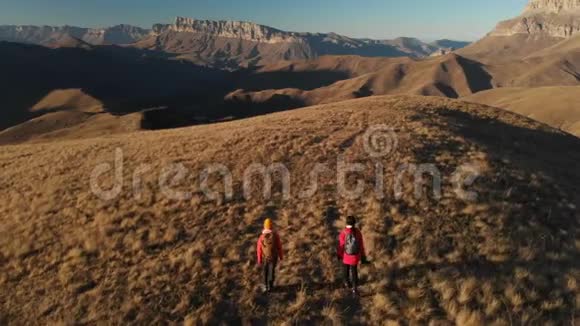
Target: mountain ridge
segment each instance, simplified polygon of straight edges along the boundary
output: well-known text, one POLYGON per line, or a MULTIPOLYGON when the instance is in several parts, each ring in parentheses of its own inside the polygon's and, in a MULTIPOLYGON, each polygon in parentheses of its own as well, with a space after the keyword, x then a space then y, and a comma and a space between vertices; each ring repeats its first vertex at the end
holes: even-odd
POLYGON ((144 37, 149 34, 150 30, 135 26, 122 24, 101 28, 91 28, 72 26, 67 25, 61 26, 50 26, 44 25, 40 26, 32 25, 0 25, 0 40, 5 41, 43 45, 49 44, 54 40, 66 36, 76 38, 92 45, 117 44, 127 44, 132 43, 144 37))
POLYGON ((230 69, 270 64, 282 60, 312 59, 325 55, 358 55, 368 57, 399 57, 406 56, 420 58, 450 52, 469 43, 444 39, 428 43, 412 37, 401 37, 390 40, 381 40, 366 38, 353 38, 333 33, 317 33, 285 31, 273 27, 245 21, 221 20, 204 20, 177 16, 172 24, 154 24, 150 30, 130 25, 119 25, 103 28, 89 28, 70 26, 56 26, 10 25, 0 26, 0 41, 5 41, 34 44, 58 48, 60 39, 77 39, 91 45, 127 45, 143 49, 161 51, 198 64, 230 69))
POLYGON ((151 32, 154 35, 158 35, 168 31, 191 33, 203 33, 221 37, 234 38, 240 38, 249 41, 272 43, 281 43, 292 40, 292 36, 296 36, 301 33, 288 32, 264 25, 246 21, 241 21, 221 20, 217 21, 213 20, 200 20, 192 18, 182 17, 176 17, 174 24, 154 24, 151 32))
MULTIPOLYGON (((402 37, 391 40, 378 40, 366 38, 353 38, 333 33, 290 32, 250 22, 238 21, 216 21, 177 17, 173 24, 156 24, 148 37, 138 42, 136 47, 179 55, 181 59, 191 60, 195 63, 229 68, 258 66, 262 66, 285 60, 302 60, 313 59, 326 55, 358 55, 366 57, 399 57, 406 56, 420 58, 429 56, 442 50, 451 51, 448 47, 439 44, 449 44, 450 40, 443 40, 427 43, 415 38, 402 37)), ((451 41, 455 46, 465 46, 467 42, 451 41)))

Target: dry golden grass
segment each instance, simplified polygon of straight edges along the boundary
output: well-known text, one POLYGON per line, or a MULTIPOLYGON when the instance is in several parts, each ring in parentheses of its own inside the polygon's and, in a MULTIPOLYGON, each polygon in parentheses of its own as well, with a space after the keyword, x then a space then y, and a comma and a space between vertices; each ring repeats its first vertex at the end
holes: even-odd
MULTIPOLYGON (((497 109, 440 98, 389 96, 343 102, 227 123, 164 131, 144 132, 85 140, 0 147, 0 324, 219 324, 291 324, 454 325, 570 324, 578 320, 580 232, 578 226, 580 144, 578 139, 523 117, 497 109), (200 192, 199 173, 209 163, 224 163, 233 171, 235 189, 240 190, 243 171, 252 163, 266 164, 282 161, 292 173, 292 197, 285 202, 280 194, 278 181, 270 201, 256 196, 245 200, 238 191, 232 200, 209 201, 200 192), (373 265, 361 267, 361 298, 351 298, 339 286, 342 273, 334 255, 335 240, 346 214, 358 215, 373 265), (284 243, 287 258, 278 267, 278 291, 267 298, 257 292, 262 273, 255 265, 255 243, 265 215, 273 216, 284 243), (335 176, 323 174, 318 192, 308 199, 296 194, 310 185, 309 175, 318 161, 334 167, 339 156, 368 168, 356 176, 368 182, 365 195, 354 200, 337 196, 335 176), (435 163, 443 175, 442 198, 438 200, 429 194, 417 199, 406 175, 400 199, 394 197, 394 174, 401 163, 435 163), (124 152, 124 189, 117 198, 105 202, 90 192, 90 173, 97 164, 113 161, 116 147, 124 152), (365 153, 361 137, 368 126, 383 123, 396 129, 400 146, 383 159, 372 159, 365 153), (174 188, 192 190, 192 199, 171 201, 160 190, 158 181, 163 165, 180 161, 192 172, 174 188), (465 202, 455 195, 449 176, 465 162, 480 166, 483 173, 471 188, 479 193, 476 202, 465 202), (385 198, 376 199, 370 185, 377 160, 385 166, 385 198), (143 164, 150 164, 150 171, 143 174, 141 196, 132 191, 133 173, 143 164)), ((113 182, 109 173, 101 179, 102 187, 113 182)), ((217 178, 209 185, 218 190, 217 178)))
POLYGON ((462 99, 463 100, 492 106, 508 110, 531 118, 580 137, 580 108, 577 101, 580 97, 580 86, 554 86, 552 87, 523 88, 513 87, 501 88, 480 92, 462 99))

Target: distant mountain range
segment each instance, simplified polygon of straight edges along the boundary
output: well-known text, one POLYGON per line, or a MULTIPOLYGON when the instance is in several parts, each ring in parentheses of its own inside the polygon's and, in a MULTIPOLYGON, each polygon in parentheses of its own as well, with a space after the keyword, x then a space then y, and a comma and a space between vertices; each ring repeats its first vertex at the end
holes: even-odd
POLYGON ((148 29, 127 25, 120 25, 98 29, 67 26, 56 27, 50 26, 0 26, 0 41, 5 41, 34 44, 52 47, 74 47, 92 45, 123 45, 169 53, 181 59, 186 59, 198 64, 228 68, 247 67, 274 63, 283 60, 293 60, 310 59, 325 55, 358 55, 368 57, 399 57, 406 56, 418 58, 447 53, 453 50, 466 46, 470 42, 443 40, 427 43, 415 38, 402 37, 392 40, 379 40, 351 38, 333 33, 300 33, 283 31, 270 27, 249 22, 196 20, 191 18, 178 17, 173 24, 157 24, 148 29))
POLYGON ((159 24, 147 29, 123 25, 100 29, 90 29, 66 26, 62 27, 0 26, 0 39, 12 42, 0 42, 0 62, 4 68, 0 77, 0 86, 11 91, 4 96, 0 113, 0 143, 14 143, 37 137, 59 137, 62 127, 91 125, 97 120, 115 130, 133 130, 135 121, 140 119, 139 129, 159 129, 239 118, 369 96, 404 94, 462 98, 515 111, 580 136, 580 111, 573 101, 580 83, 580 35, 574 27, 580 17, 580 1, 552 0, 540 1, 532 0, 520 16, 501 23, 482 40, 464 47, 466 42, 443 40, 427 43, 414 38, 399 38, 392 40, 356 39, 334 34, 288 32, 248 22, 198 20, 178 17, 173 24, 159 24), (120 121, 116 117, 135 113, 127 120, 120 121), (97 114, 92 110, 96 105, 102 108, 97 114), (472 94, 488 91, 479 97, 472 94))
POLYGON ((59 46, 62 39, 67 39, 74 38, 93 45, 118 44, 126 44, 133 43, 145 37, 149 34, 150 30, 128 25, 120 25, 104 28, 86 28, 70 26, 34 26, 30 25, 24 26, 4 25, 0 27, 0 41, 6 41, 51 46, 59 46))

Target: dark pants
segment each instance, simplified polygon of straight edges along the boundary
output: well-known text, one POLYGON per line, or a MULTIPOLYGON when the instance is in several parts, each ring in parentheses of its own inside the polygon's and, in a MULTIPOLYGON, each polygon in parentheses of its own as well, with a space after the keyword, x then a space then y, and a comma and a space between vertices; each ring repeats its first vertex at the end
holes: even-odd
POLYGON ((343 264, 344 278, 347 285, 349 287, 356 289, 358 285, 358 269, 357 265, 351 265, 343 264))
POLYGON ((267 289, 269 289, 273 288, 275 280, 276 261, 272 261, 268 262, 266 260, 263 265, 264 279, 264 283, 267 289))

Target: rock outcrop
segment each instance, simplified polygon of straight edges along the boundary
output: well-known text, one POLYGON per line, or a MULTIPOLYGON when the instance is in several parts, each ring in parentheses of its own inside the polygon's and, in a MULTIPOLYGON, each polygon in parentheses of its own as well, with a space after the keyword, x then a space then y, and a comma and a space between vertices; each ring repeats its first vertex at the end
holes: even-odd
POLYGON ((540 35, 561 38, 568 38, 580 32, 580 0, 531 0, 522 14, 517 18, 505 21, 499 23, 496 28, 490 35, 495 36, 510 36, 520 34, 540 35))
POLYGON ((531 0, 526 8, 526 12, 535 12, 535 11, 556 13, 560 13, 564 11, 575 11, 580 9, 580 0, 531 0))
POLYGON ((442 48, 434 52, 429 56, 432 57, 437 57, 446 55, 451 53, 456 49, 451 48, 447 48, 447 49, 442 48))
POLYGON ((281 43, 295 42, 299 41, 298 33, 285 32, 277 29, 249 22, 235 21, 221 21, 199 20, 182 17, 177 17, 174 24, 157 24, 153 26, 152 34, 159 35, 168 32, 197 33, 211 35, 215 37, 232 38, 255 42, 270 44, 281 43))

